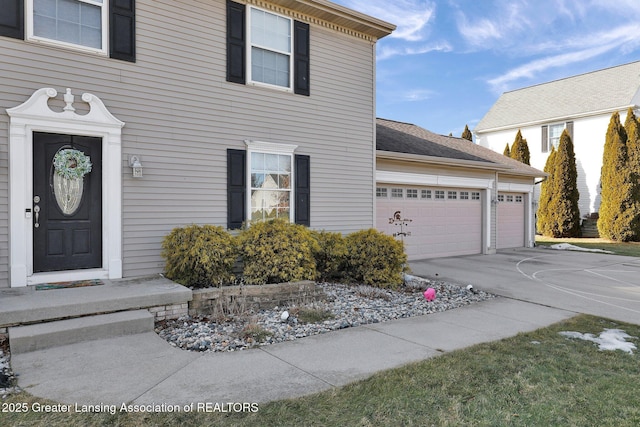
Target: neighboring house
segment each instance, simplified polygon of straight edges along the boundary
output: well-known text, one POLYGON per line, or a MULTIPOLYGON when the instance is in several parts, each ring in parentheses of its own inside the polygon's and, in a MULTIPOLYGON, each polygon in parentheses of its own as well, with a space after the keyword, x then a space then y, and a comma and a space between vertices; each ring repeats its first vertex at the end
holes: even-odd
POLYGON ((395 26, 324 0, 189 1, 185 0, 66 0, 3 0, 0 18, 0 262, 0 287, 16 287, 46 282, 140 276, 162 272, 164 265, 160 252, 161 241, 175 226, 203 222, 237 229, 247 219, 280 216, 315 228, 346 233, 375 225, 375 42, 393 31, 395 26), (56 178, 58 170, 75 170, 76 163, 86 166, 81 182, 56 178))
POLYGON ((623 124, 628 108, 637 109, 640 104, 640 61, 504 93, 474 129, 477 143, 498 152, 502 153, 507 143, 512 144, 519 129, 528 143, 531 155, 530 165, 543 169, 552 146, 557 146, 562 131, 566 128, 571 135, 574 145, 578 174, 578 187, 580 194, 579 209, 583 217, 599 210, 600 200, 600 178, 604 145, 608 125, 613 112, 619 111, 623 124))
POLYGON ((410 260, 414 259, 471 254, 490 254, 499 249, 519 247, 532 247, 534 243, 534 214, 532 203, 536 179, 545 176, 543 172, 464 139, 439 135, 412 124, 381 119, 377 119, 376 211, 377 215, 376 227, 386 233, 411 232, 409 236, 402 237, 410 260), (412 221, 404 223, 401 230, 399 223, 406 219, 412 221), (399 221, 392 221, 398 211, 399 221))

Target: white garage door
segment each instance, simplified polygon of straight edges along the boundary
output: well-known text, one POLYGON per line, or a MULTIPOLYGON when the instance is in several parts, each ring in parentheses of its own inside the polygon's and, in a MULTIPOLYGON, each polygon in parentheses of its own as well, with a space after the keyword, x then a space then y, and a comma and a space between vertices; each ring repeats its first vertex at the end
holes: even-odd
POLYGON ((477 254, 482 252, 482 208, 480 191, 471 189, 389 186, 379 185, 377 189, 377 229, 387 234, 407 232, 412 234, 402 237, 409 260, 459 255, 477 254), (412 221, 401 227, 398 223, 389 223, 397 211, 401 219, 408 219, 412 221))
POLYGON ((524 195, 520 193, 498 193, 497 226, 497 249, 521 247, 525 246, 525 220, 524 195))

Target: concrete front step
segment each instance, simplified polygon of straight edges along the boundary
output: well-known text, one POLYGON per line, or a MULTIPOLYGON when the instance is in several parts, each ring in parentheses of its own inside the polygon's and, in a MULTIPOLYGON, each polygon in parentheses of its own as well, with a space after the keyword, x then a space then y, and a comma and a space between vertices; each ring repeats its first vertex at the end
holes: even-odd
POLYGON ((87 341, 150 332, 154 331, 154 317, 147 310, 123 311, 122 312, 90 316, 8 328, 10 349, 12 354, 18 354, 87 341))
POLYGON ((160 276, 152 276, 143 278, 104 280, 104 285, 64 289, 35 290, 33 286, 0 290, 0 328, 107 313, 147 308, 185 304, 192 300, 192 290, 160 276))

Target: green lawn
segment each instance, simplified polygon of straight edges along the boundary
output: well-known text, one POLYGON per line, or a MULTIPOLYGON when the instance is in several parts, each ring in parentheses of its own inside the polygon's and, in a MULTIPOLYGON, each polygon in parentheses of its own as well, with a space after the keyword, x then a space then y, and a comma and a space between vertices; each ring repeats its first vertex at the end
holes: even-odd
POLYGON ((553 238, 538 235, 536 238, 536 244, 548 246, 559 243, 568 243, 577 246, 589 249, 601 249, 613 252, 618 255, 622 255, 640 257, 640 242, 630 242, 624 243, 611 241, 606 239, 598 238, 553 238))
MULTIPOLYGON (((559 331, 574 331, 598 335, 606 328, 618 328, 635 337, 640 337, 640 326, 619 323, 590 316, 582 315, 550 327, 497 342, 482 344, 435 358, 378 374, 366 380, 330 391, 302 398, 259 405, 257 413, 239 414, 143 414, 91 415, 70 414, 0 413, 0 425, 51 426, 354 426, 554 426, 559 425, 640 426, 640 357, 636 350, 632 355, 621 351, 599 351, 594 343, 560 336, 559 331)), ((44 402, 24 393, 5 400, 1 404, 44 402)), ((640 340, 634 337, 632 341, 638 346, 640 340)))

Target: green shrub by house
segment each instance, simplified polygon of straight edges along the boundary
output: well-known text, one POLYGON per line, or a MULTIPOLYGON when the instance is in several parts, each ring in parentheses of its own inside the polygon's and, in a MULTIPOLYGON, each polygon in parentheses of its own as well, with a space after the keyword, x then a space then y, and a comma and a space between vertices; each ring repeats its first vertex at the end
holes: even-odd
POLYGON ((302 225, 293 224, 281 219, 276 219, 271 221, 254 223, 242 230, 238 236, 239 250, 244 263, 243 275, 246 283, 255 285, 316 279, 316 266, 314 254, 318 252, 318 245, 310 230, 302 225))
POLYGON ((225 283, 230 283, 234 280, 232 269, 237 259, 238 253, 234 239, 223 227, 208 225, 190 225, 190 226, 174 228, 162 241, 162 255, 165 260, 165 274, 168 278, 184 285, 198 287, 205 287, 213 285, 219 286, 225 283))
POLYGON ((503 155, 507 157, 511 157, 511 154, 509 144, 507 143, 505 148, 503 152, 503 155))
POLYGON ((513 144, 510 150, 510 157, 515 160, 528 165, 530 164, 530 153, 526 139, 523 138, 520 129, 518 131, 513 144))
POLYGON ((629 163, 627 142, 628 138, 626 127, 632 134, 637 134, 635 123, 635 117, 631 111, 624 128, 620 122, 619 114, 615 111, 611 118, 607 133, 603 156, 603 164, 601 172, 601 201, 599 213, 598 226, 600 236, 618 241, 627 241, 637 239, 638 229, 637 223, 638 219, 635 209, 636 202, 634 196, 635 187, 633 181, 634 175, 631 170, 629 163))
POLYGON ((548 209, 553 237, 580 237, 581 233, 580 222, 580 214, 578 206, 579 196, 577 185, 577 170, 573 143, 566 129, 565 129, 561 135, 559 144, 554 163, 555 165, 553 174, 552 193, 548 209))
POLYGON ((346 278, 351 281, 383 288, 397 288, 403 281, 403 270, 407 260, 403 243, 374 229, 369 229, 348 234, 345 239, 347 250, 345 265, 346 278))
POLYGON ((540 234, 551 237, 555 234, 553 229, 552 212, 549 211, 549 206, 553 192, 553 175, 555 167, 556 151, 553 145, 551 151, 545 164, 544 170, 548 175, 545 181, 542 182, 539 200, 539 204, 537 214, 537 220, 536 224, 537 230, 540 234))
POLYGON ((316 266, 319 280, 323 281, 327 281, 331 279, 340 279, 347 251, 345 240, 342 234, 338 233, 322 231, 314 231, 313 236, 318 244, 318 249, 315 254, 316 266))

